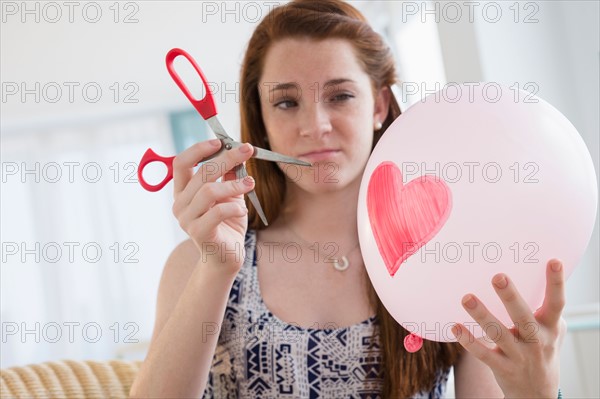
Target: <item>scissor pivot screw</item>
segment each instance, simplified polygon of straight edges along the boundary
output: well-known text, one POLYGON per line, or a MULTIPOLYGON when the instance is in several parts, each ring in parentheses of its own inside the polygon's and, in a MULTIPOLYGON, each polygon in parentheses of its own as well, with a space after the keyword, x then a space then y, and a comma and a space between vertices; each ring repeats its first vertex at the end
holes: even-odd
POLYGON ((226 144, 225 147, 227 150, 231 150, 232 149, 232 145, 230 144, 226 144))

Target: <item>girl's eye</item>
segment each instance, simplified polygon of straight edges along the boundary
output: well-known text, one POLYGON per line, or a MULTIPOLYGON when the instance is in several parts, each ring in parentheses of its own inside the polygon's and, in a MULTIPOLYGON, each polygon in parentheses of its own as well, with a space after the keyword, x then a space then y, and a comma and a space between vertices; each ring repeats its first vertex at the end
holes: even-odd
POLYGON ((293 107, 297 105, 296 101, 292 100, 282 100, 277 102, 276 102, 274 106, 281 109, 288 109, 293 107))
POLYGON ((338 94, 331 96, 329 102, 343 102, 348 100, 352 98, 354 98, 354 96, 348 93, 342 93, 338 94))

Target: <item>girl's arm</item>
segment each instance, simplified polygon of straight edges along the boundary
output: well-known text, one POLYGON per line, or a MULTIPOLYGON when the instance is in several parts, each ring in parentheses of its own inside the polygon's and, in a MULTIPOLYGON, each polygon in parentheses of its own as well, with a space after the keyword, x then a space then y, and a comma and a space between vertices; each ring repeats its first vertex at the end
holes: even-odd
POLYGON ((498 385, 491 369, 486 365, 468 352, 464 351, 454 369, 455 391, 455 397, 460 399, 465 398, 504 398, 504 394, 498 385))
POLYGON ((205 162, 194 172, 195 165, 201 160, 216 152, 222 145, 220 139, 196 143, 175 157, 173 161, 174 199, 173 212, 180 225, 190 238, 175 249, 165 265, 159 289, 155 327, 147 356, 129 394, 135 397, 198 397, 205 389, 229 295, 233 282, 243 263, 245 252, 243 248, 248 225, 247 216, 243 195, 254 188, 254 181, 248 178, 242 180, 236 179, 234 168, 249 159, 253 153, 251 145, 245 144, 236 150, 226 151, 209 162, 205 162), (231 257, 231 250, 238 253, 231 257))
POLYGON ((236 273, 225 274, 219 266, 203 262, 201 254, 190 239, 177 246, 166 263, 159 287, 155 325, 153 335, 147 356, 135 380, 130 393, 130 397, 157 398, 172 398, 199 397, 204 391, 211 366, 228 298, 236 273))

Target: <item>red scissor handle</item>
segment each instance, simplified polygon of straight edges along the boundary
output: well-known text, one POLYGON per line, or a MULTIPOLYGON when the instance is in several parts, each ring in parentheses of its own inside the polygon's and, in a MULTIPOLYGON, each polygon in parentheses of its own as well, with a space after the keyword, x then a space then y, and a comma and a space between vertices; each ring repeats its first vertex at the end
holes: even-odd
POLYGON ((149 148, 145 153, 142 158, 139 164, 138 169, 138 180, 144 189, 149 191, 154 192, 161 190, 173 177, 173 168, 172 163, 175 156, 169 157, 163 157, 156 154, 153 150, 149 148), (167 175, 161 182, 156 185, 152 185, 146 182, 143 177, 143 170, 145 166, 153 162, 160 162, 164 164, 167 168, 167 175))
MULTIPOLYGON (((202 71, 192 57, 185 51, 178 48, 174 48, 167 53, 166 61, 167 70, 175 82, 205 120, 214 116, 217 114, 213 96, 207 81, 202 71), (193 66, 199 75, 203 83, 205 90, 205 97, 201 100, 195 99, 173 67, 173 63, 176 57, 183 55, 193 66)), ((168 157, 162 157, 149 148, 144 154, 138 166, 138 180, 144 189, 153 192, 161 190, 173 177, 173 161, 176 156, 168 157), (144 180, 143 173, 145 166, 153 162, 162 162, 167 168, 167 175, 161 182, 155 185, 150 184, 144 180)))
POLYGON ((166 63, 168 71, 173 79, 192 104, 205 120, 217 114, 216 108, 211 90, 203 73, 193 58, 185 51, 178 48, 174 48, 168 52, 166 59, 166 63), (198 73, 202 80, 205 90, 205 95, 203 99, 199 100, 195 99, 180 77, 174 69, 173 62, 178 55, 183 55, 192 65, 198 73))

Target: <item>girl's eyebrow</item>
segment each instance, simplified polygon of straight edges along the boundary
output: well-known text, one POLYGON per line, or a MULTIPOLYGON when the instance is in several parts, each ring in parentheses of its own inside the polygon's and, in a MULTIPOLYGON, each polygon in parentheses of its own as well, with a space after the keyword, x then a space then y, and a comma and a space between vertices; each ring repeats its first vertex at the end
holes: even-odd
POLYGON ((271 93, 278 90, 298 89, 299 87, 298 83, 290 82, 288 83, 280 83, 276 85, 271 89, 268 91, 271 92, 271 93))
MULTIPOLYGON (((271 93, 278 90, 299 89, 299 85, 294 82, 288 82, 286 83, 280 83, 276 85, 269 90, 271 93)), ((326 82, 323 87, 327 88, 349 82, 354 83, 356 82, 348 78, 335 78, 337 79, 332 79, 326 82)))
POLYGON ((340 85, 340 84, 350 82, 350 83, 354 83, 356 82, 352 80, 347 78, 339 78, 337 79, 333 79, 328 81, 324 84, 324 88, 328 88, 328 87, 340 85))

